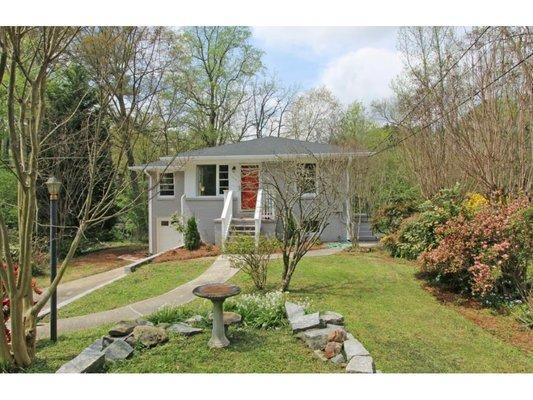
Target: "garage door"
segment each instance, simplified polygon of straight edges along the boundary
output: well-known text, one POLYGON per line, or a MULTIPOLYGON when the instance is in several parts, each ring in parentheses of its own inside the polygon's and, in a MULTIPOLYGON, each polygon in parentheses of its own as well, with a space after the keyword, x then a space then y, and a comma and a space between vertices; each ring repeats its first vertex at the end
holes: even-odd
POLYGON ((176 229, 170 224, 170 219, 160 218, 157 221, 157 252, 160 252, 172 249, 183 244, 182 234, 176 231, 176 229))

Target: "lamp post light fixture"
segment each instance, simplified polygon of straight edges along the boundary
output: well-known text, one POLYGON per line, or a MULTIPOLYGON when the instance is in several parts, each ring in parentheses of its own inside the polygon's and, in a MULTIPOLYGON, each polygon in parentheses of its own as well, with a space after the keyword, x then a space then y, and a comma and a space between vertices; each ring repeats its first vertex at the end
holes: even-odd
MULTIPOLYGON (((53 176, 50 176, 46 183, 50 198, 50 282, 52 283, 56 277, 57 273, 57 224, 58 198, 61 184, 62 183, 53 176)), ((57 289, 52 292, 50 303, 50 339, 55 342, 57 339, 57 289)))

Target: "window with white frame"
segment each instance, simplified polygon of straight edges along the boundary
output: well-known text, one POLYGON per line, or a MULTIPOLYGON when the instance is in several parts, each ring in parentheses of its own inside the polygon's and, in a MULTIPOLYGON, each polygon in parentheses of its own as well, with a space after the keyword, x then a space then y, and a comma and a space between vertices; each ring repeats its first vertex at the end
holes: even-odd
POLYGON ((164 173, 160 175, 159 188, 159 196, 164 197, 172 197, 175 195, 174 174, 172 173, 164 173))
POLYGON ((227 165, 219 165, 219 194, 224 194, 224 190, 229 190, 229 166, 227 165))

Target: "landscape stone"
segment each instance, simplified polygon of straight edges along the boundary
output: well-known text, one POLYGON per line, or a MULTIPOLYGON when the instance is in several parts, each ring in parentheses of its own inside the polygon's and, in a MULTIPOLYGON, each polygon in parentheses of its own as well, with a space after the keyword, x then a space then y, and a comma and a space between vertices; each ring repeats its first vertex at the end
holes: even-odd
POLYGON ((195 325, 203 322, 204 319, 203 316, 199 315, 195 315, 191 317, 184 321, 187 324, 191 325, 195 325))
POLYGON ((319 327, 321 324, 319 317, 319 313, 317 312, 315 313, 306 315, 302 315, 289 320, 293 333, 297 333, 303 331, 319 327))
POLYGON ((328 361, 328 358, 325 356, 323 351, 319 350, 314 350, 314 356, 321 360, 325 362, 328 361))
POLYGON ((223 321, 225 326, 227 326, 241 323, 243 317, 239 314, 234 312, 223 312, 223 321))
POLYGON ((327 343, 324 350, 324 353, 327 358, 330 359, 337 355, 341 353, 343 347, 342 343, 332 341, 327 343))
POLYGON ((175 323, 170 326, 167 330, 167 331, 179 334, 185 336, 190 336, 199 333, 201 333, 203 330, 199 328, 195 328, 191 326, 184 323, 175 323))
POLYGON ((139 343, 145 347, 150 348, 165 342, 168 341, 168 336, 166 332, 163 328, 159 327, 145 326, 136 326, 133 331, 134 344, 139 343))
POLYGON ((347 340, 356 340, 352 333, 347 332, 347 340))
POLYGON ((160 328, 165 329, 169 328, 171 325, 170 323, 162 322, 163 323, 158 323, 156 326, 160 328))
POLYGON ((131 356, 134 350, 126 341, 119 339, 110 344, 104 351, 105 356, 105 360, 109 362, 113 362, 126 359, 131 356))
POLYGON ((330 324, 325 328, 313 329, 302 332, 296 336, 300 338, 311 348, 315 350, 323 350, 328 342, 328 337, 331 332, 342 327, 330 324))
POLYGON ((296 317, 299 317, 305 315, 305 311, 303 307, 295 303, 294 303, 287 301, 285 303, 285 308, 286 314, 288 319, 291 320, 296 317))
POLYGON ((371 355, 369 353, 366 349, 358 340, 354 339, 349 339, 351 340, 346 340, 344 343, 344 352, 347 360, 349 361, 355 356, 367 356, 371 355))
POLYGON ((321 313, 320 315, 320 319, 324 325, 330 323, 328 324, 343 325, 344 323, 344 318, 341 314, 331 311, 326 311, 325 313, 321 313))
POLYGON ((375 373, 374 363, 372 357, 368 356, 354 356, 349 362, 346 368, 346 372, 353 373, 375 373))
POLYGON ((101 347, 102 343, 102 339, 100 338, 81 352, 79 355, 59 368, 55 373, 85 373, 98 372, 102 370, 105 362, 105 356, 101 347))
POLYGON ((139 319, 135 320, 136 325, 141 325, 154 326, 154 324, 150 321, 143 319, 139 319))
POLYGON ((138 324, 134 321, 119 321, 114 327, 110 329, 109 334, 112 337, 120 337, 125 336, 131 333, 137 325, 138 324))
POLYGON ((333 364, 340 365, 345 363, 346 361, 345 357, 344 356, 341 351, 341 353, 338 354, 330 359, 330 360, 333 364))
POLYGON ((344 328, 337 328, 329 333, 328 336, 328 342, 337 342, 342 344, 346 339, 347 341, 347 336, 346 332, 344 328))

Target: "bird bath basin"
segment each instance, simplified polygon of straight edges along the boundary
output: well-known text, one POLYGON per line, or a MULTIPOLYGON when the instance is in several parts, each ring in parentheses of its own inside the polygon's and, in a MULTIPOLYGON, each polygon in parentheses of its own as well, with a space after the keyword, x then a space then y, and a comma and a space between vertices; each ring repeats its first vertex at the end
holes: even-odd
POLYGON ((199 297, 209 299, 213 304, 213 321, 212 336, 208 343, 211 348, 222 348, 229 345, 229 341, 225 335, 225 332, 223 318, 223 303, 226 298, 239 294, 241 290, 238 286, 224 283, 216 283, 199 286, 193 289, 193 294, 199 297))

